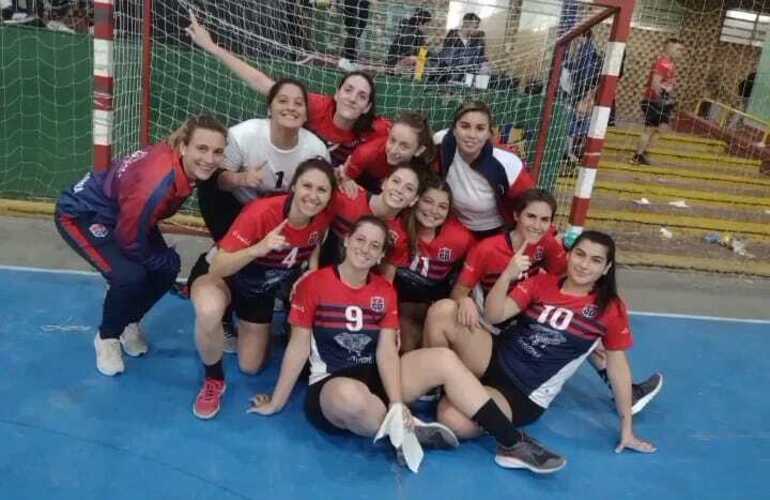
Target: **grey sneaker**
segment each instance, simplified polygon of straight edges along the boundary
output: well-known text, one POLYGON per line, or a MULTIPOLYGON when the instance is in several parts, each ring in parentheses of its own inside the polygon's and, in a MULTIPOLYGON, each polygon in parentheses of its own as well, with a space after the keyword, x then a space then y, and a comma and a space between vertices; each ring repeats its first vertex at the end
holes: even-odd
POLYGON ((632 415, 635 415, 645 408, 648 403, 653 400, 660 391, 663 385, 663 376, 660 372, 654 374, 644 381, 638 384, 632 384, 632 415))
POLYGON ((459 442, 453 431, 441 423, 435 422, 426 423, 413 416, 414 425, 415 423, 414 431, 418 441, 424 448, 443 449, 453 449, 459 447, 459 442))
POLYGON ((515 444, 509 448, 498 445, 495 461, 498 465, 504 468, 524 468, 538 474, 546 474, 555 472, 563 468, 567 464, 566 459, 548 450, 536 440, 521 431, 521 439, 515 444))

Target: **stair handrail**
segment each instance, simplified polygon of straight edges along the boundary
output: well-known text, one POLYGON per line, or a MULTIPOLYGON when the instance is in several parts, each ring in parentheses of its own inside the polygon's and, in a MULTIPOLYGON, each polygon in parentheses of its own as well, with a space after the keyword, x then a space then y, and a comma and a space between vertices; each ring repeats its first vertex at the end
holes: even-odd
POLYGON ((723 130, 728 117, 736 115, 742 116, 749 119, 750 121, 755 122, 764 126, 764 134, 761 141, 763 145, 768 145, 768 137, 770 137, 770 122, 759 117, 710 98, 701 97, 696 105, 695 112, 696 116, 700 116, 700 110, 703 103, 707 102, 711 105, 715 105, 725 109, 731 113, 720 116, 719 125, 723 130))

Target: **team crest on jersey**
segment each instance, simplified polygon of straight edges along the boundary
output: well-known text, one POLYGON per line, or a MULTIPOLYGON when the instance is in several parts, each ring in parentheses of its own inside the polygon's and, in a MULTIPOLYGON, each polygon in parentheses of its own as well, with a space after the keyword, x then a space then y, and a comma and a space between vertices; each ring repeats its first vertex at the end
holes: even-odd
POLYGON ((99 238, 103 238, 107 236, 109 231, 108 231, 107 227, 102 224, 92 224, 89 228, 89 230, 94 237, 99 238))
POLYGON ((384 297, 378 296, 372 296, 370 302, 370 308, 375 312, 380 313, 384 312, 385 308, 385 301, 384 297))
POLYGON ((399 237, 398 233, 394 231, 389 229, 388 232, 391 239, 393 245, 396 245, 398 242, 399 237))
POLYGON ((438 260, 442 262, 450 262, 452 258, 452 249, 447 247, 443 247, 439 249, 438 254, 438 260))
POLYGON ((320 239, 320 234, 318 231, 314 231, 309 235, 308 240, 308 245, 313 246, 319 243, 320 239))
POLYGON ((581 314, 586 318, 591 319, 598 317, 598 308, 596 305, 592 304, 589 304, 583 307, 581 314))
POLYGON ((544 253, 544 249, 542 246, 538 245, 535 252, 534 259, 535 261, 539 261, 543 259, 544 253))

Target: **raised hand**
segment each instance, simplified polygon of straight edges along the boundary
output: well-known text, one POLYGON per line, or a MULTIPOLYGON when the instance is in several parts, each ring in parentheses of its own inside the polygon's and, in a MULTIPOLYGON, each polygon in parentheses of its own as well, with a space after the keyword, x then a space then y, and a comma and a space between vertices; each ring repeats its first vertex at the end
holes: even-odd
POLYGON ((279 225, 274 228, 260 241, 254 245, 257 250, 257 256, 261 257, 268 254, 273 251, 279 251, 285 248, 289 245, 285 238, 281 233, 281 232, 288 222, 288 219, 284 219, 279 225))
POLYGON ((515 279, 523 273, 526 273, 532 265, 530 257, 525 254, 527 246, 526 242, 521 245, 509 262, 506 271, 515 279))
POLYGON ((263 170, 268 161, 264 161, 254 166, 249 167, 243 172, 241 174, 241 183, 244 187, 251 188, 258 188, 262 187, 265 174, 263 170))
POLYGON ((203 49, 208 50, 216 46, 208 31, 203 26, 199 24, 192 9, 189 9, 189 14, 191 23, 185 30, 191 41, 203 49))

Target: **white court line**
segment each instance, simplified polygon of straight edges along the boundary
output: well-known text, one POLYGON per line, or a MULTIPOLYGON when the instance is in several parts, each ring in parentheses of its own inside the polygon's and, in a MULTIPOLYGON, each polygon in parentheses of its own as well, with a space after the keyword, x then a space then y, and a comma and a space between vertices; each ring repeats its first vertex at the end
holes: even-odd
MULTIPOLYGON (((676 319, 683 319, 713 321, 729 322, 753 324, 765 324, 770 325, 770 320, 760 319, 735 318, 729 317, 697 315, 636 311, 629 311, 632 316, 653 317, 658 317, 676 319)), ((98 272, 75 270, 39 268, 33 267, 6 265, 0 265, 0 270, 19 271, 25 272, 76 275, 99 277, 101 276, 98 272)))

